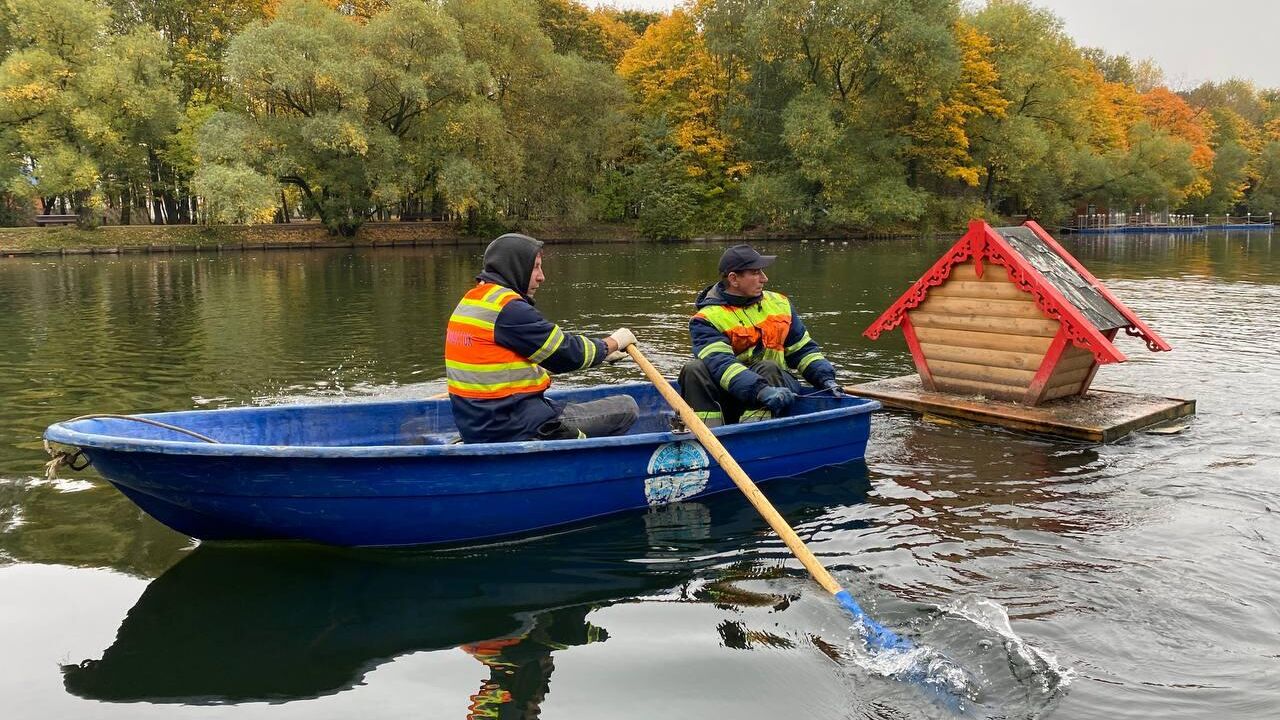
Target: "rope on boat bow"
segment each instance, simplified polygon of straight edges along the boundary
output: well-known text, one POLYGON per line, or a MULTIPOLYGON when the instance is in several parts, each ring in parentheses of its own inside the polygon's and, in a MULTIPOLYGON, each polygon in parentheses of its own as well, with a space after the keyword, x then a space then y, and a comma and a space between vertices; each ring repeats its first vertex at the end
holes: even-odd
MULTIPOLYGON (((52 459, 46 463, 46 478, 53 481, 59 468, 65 466, 74 471, 82 471, 91 464, 91 460, 84 453, 83 449, 73 446, 69 449, 54 450, 46 439, 43 446, 52 459)), ((187 429, 147 418, 117 414, 90 414, 76 417, 64 422, 68 423, 91 419, 115 419, 132 421, 150 425, 193 437, 207 443, 220 444, 217 440, 187 429)))
POLYGON ((54 450, 46 439, 43 446, 52 459, 45 464, 45 471, 46 479, 51 481, 56 478, 58 468, 64 466, 68 467, 74 471, 80 471, 90 466, 90 460, 84 456, 83 450, 78 448, 54 450), (78 463, 82 458, 84 462, 78 463))

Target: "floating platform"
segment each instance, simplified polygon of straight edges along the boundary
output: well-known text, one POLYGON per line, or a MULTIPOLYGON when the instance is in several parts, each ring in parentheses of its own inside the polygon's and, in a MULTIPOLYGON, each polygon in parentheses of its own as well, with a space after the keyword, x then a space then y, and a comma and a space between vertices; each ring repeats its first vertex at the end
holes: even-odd
POLYGON ((1141 429, 1195 414, 1195 400, 1162 397, 1093 388, 1085 395, 1054 400, 1035 407, 1013 402, 987 399, 981 396, 924 391, 918 374, 847 386, 846 392, 881 401, 885 406, 912 410, 928 414, 958 418, 1020 430, 1086 441, 1108 443, 1141 429))
POLYGON ((1243 230, 1266 229, 1272 229, 1275 224, 1268 222, 1264 223, 1248 223, 1218 224, 1208 225, 1207 228, 1211 230, 1243 230))
MULTIPOLYGON (((1203 225, 1151 225, 1117 225, 1102 227, 1086 227, 1082 228, 1068 227, 1062 228, 1068 233, 1097 235, 1104 234, 1160 233, 1195 233, 1207 231, 1211 226, 1203 225)), ((1256 225, 1252 227, 1262 227, 1256 225)))

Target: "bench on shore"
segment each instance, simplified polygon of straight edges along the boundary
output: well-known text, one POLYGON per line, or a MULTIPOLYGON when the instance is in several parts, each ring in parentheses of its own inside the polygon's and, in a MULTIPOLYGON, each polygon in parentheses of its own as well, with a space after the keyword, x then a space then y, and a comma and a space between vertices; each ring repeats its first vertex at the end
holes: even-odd
POLYGON ((79 220, 79 216, 75 214, 49 214, 47 215, 39 215, 35 216, 35 221, 37 226, 58 225, 68 225, 77 223, 79 220))

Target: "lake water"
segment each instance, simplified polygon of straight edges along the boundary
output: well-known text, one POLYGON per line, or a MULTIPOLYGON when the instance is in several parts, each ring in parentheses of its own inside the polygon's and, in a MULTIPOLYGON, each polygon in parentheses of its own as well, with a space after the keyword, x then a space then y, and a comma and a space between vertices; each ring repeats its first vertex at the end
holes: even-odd
MULTIPOLYGON (((1099 370, 1096 386, 1197 399, 1198 415, 1179 435, 1138 434, 1106 446, 1047 439, 981 426, 934 423, 906 413, 877 413, 865 462, 768 484, 765 492, 875 619, 950 657, 972 674, 981 692, 976 701, 958 701, 897 677, 884 658, 866 656, 846 615, 803 571, 741 497, 726 495, 628 515, 552 537, 470 551, 336 550, 286 544, 199 546, 146 517, 91 470, 45 481, 40 433, 48 423, 83 414, 428 395, 441 390, 443 323, 476 270, 482 247, 0 259, 0 692, 4 718, 743 718, 1259 718, 1280 716, 1280 405, 1280 249, 1270 233, 1065 239, 1069 249, 1175 348, 1155 355, 1131 337, 1116 341, 1131 362, 1099 370)), ((594 244, 550 247, 538 307, 568 329, 598 333, 629 325, 661 369, 674 374, 688 352, 686 326, 694 294, 713 274, 719 246, 594 244)), ((790 294, 846 382, 909 374, 913 369, 899 332, 871 344, 859 333, 947 248, 947 240, 772 243, 771 287, 790 294)), ((640 380, 639 370, 626 364, 557 379, 566 385, 640 380)))

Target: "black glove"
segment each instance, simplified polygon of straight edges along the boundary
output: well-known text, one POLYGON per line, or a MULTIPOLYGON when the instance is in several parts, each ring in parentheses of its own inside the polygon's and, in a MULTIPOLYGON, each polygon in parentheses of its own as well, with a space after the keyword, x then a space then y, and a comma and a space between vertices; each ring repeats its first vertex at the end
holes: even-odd
POLYGON ((795 400, 795 393, 787 387, 767 386, 758 393, 757 398, 760 404, 768 409, 776 416, 785 411, 795 400))
POLYGON ((833 378, 828 380, 823 383, 823 388, 831 393, 832 396, 838 398, 843 397, 844 393, 838 381, 833 378))

